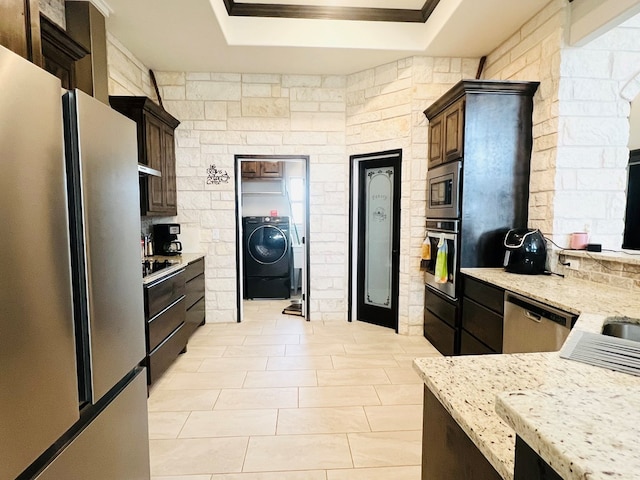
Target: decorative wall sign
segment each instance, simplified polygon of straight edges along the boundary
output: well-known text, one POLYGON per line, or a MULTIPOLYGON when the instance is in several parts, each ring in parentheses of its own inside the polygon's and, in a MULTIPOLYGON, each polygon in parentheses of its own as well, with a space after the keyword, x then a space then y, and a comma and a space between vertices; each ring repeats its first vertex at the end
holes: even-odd
POLYGON ((212 164, 207 170, 207 179, 206 184, 213 184, 217 185, 221 183, 228 183, 230 177, 226 171, 221 170, 217 169, 216 165, 212 164))

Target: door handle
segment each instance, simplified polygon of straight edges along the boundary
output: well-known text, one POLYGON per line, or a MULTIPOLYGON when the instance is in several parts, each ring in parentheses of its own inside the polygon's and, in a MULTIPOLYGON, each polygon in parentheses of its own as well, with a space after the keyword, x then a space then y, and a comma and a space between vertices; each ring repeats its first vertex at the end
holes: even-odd
POLYGON ((539 323, 541 322, 542 318, 541 316, 533 313, 529 311, 525 311, 525 316, 531 320, 536 322, 539 323))

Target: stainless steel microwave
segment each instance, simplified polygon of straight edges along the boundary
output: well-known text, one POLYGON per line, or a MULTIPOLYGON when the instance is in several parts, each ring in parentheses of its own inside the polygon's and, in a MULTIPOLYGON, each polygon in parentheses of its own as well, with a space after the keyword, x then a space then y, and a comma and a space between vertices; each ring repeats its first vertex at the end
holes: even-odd
POLYGON ((457 219, 460 215, 460 184, 461 162, 457 161, 438 166, 428 171, 427 176, 427 205, 426 214, 427 218, 457 219))

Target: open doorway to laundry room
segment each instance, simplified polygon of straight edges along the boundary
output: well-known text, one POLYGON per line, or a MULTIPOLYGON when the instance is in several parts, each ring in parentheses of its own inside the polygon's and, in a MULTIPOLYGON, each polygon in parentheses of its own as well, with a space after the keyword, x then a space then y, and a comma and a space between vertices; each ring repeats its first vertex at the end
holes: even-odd
POLYGON ((253 318, 264 315, 283 314, 309 318, 308 292, 309 288, 309 190, 308 186, 309 156, 272 155, 235 155, 236 189, 236 238, 237 292, 238 322, 243 321, 248 313, 253 318))

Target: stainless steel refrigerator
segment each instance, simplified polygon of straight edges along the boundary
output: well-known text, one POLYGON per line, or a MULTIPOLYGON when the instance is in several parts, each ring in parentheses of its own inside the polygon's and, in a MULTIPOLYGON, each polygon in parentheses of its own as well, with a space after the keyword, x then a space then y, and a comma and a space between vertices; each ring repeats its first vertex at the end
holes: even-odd
POLYGON ((134 123, 82 92, 62 90, 58 79, 0 46, 0 221, 4 243, 0 251, 0 479, 77 480, 125 480, 149 479, 149 461, 146 376, 139 365, 144 357, 144 320, 142 278, 140 263, 140 230, 136 127, 134 123))

